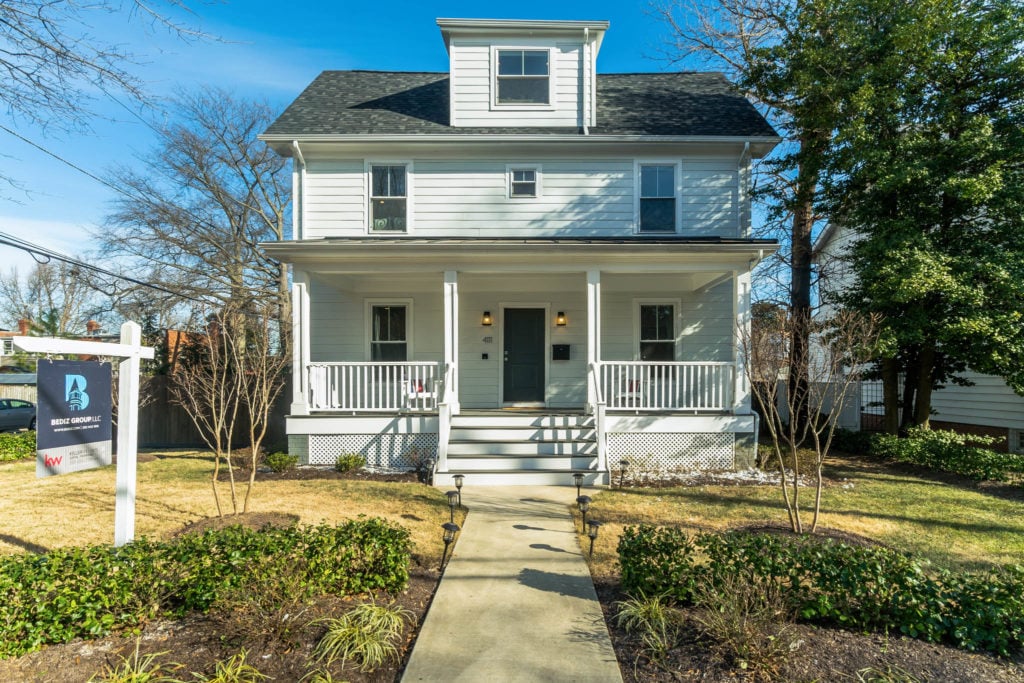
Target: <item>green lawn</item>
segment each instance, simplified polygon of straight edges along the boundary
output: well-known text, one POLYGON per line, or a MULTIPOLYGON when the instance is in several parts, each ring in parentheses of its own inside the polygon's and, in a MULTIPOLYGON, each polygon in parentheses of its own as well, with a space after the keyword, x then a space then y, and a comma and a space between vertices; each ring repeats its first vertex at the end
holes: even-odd
MULTIPOLYGON (((834 458, 825 475, 835 483, 824 490, 820 526, 863 535, 893 547, 923 556, 938 565, 950 568, 974 569, 1024 562, 1024 488, 1007 494, 1005 489, 982 490, 970 484, 958 485, 925 475, 913 475, 872 462, 853 458, 834 458)), ((588 517, 604 522, 594 552, 594 572, 599 575, 617 575, 616 546, 623 526, 642 523, 679 526, 694 530, 721 530, 737 526, 769 523, 788 524, 779 486, 704 486, 654 489, 614 489, 596 494, 588 517)), ((813 488, 800 489, 804 506, 813 505, 813 488)), ((806 512, 805 525, 811 518, 806 512)))
MULTIPOLYGON (((28 550, 40 552, 60 546, 113 543, 115 472, 114 466, 36 480, 34 460, 0 464, 0 555, 28 550)), ((332 523, 362 515, 383 517, 410 529, 414 550, 429 565, 439 560, 442 546, 440 525, 450 519, 445 493, 421 484, 323 479, 256 482, 250 507, 252 512, 275 512, 293 515, 301 524, 332 523)), ((181 528, 184 524, 217 514, 211 486, 212 456, 204 452, 155 452, 156 459, 138 462, 136 535, 163 538, 181 528)), ((222 506, 230 510, 228 484, 219 484, 222 506)), ((240 506, 245 487, 240 481, 237 492, 240 506)))

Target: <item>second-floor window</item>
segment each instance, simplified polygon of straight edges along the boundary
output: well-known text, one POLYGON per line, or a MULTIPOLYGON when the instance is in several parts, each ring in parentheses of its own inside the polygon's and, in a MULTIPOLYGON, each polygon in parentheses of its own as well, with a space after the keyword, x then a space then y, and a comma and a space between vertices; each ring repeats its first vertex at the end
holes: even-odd
POLYGON ((640 202, 639 228, 640 232, 675 232, 676 228, 675 164, 641 164, 640 169, 640 202))
POLYGON ((406 165, 371 165, 371 189, 370 204, 371 208, 370 225, 371 231, 405 232, 407 224, 407 198, 406 165))
POLYGON ((502 49, 497 51, 497 67, 496 81, 497 91, 495 102, 501 105, 545 105, 550 103, 550 85, 549 52, 545 50, 512 50, 502 49))

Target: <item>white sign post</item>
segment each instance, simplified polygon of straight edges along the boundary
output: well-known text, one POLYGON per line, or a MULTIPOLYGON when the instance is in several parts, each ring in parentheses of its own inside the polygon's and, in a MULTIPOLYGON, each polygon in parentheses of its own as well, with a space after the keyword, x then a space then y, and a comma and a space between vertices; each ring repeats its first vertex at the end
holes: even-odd
POLYGON ((118 423, 115 522, 115 546, 121 546, 133 540, 135 520, 136 469, 138 433, 138 408, 140 360, 154 358, 154 348, 141 346, 141 328, 137 323, 129 321, 122 325, 120 343, 109 343, 41 337, 14 336, 13 341, 15 347, 25 352, 105 356, 125 358, 120 364, 118 404, 118 423))

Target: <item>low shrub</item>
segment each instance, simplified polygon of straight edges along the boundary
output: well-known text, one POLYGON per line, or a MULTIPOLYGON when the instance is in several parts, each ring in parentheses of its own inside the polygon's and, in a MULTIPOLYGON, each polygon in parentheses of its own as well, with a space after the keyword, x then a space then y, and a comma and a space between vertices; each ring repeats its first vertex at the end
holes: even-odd
POLYGON ((733 532, 719 535, 703 533, 686 540, 678 529, 627 526, 618 546, 623 589, 630 593, 665 594, 683 603, 697 603, 696 586, 703 581, 720 592, 729 590, 729 581, 738 574, 780 585, 799 619, 859 629, 893 631, 931 642, 947 641, 968 650, 987 650, 1006 656, 1024 646, 1024 567, 1015 567, 976 573, 959 573, 931 568, 927 562, 891 549, 854 547, 818 539, 790 539, 768 535, 733 532))
POLYGON ((366 458, 357 453, 346 453, 338 456, 334 466, 337 471, 343 473, 362 468, 366 466, 366 458))
POLYGON ((276 473, 280 473, 294 469, 297 466, 299 458, 284 452, 274 452, 265 456, 264 460, 264 464, 276 473))
POLYGON ((35 457, 36 453, 36 432, 29 429, 29 431, 10 433, 0 432, 0 462, 11 462, 35 457))
POLYGON ((872 442, 873 434, 870 432, 859 430, 858 431, 842 428, 837 428, 833 435, 832 448, 851 454, 870 454, 872 451, 872 442))
POLYGON ((66 642, 76 637, 99 637, 119 628, 136 626, 157 615, 179 616, 192 611, 205 612, 216 606, 238 604, 254 587, 253 576, 264 582, 258 588, 268 595, 284 595, 299 590, 302 597, 325 594, 345 595, 377 590, 396 592, 407 586, 410 545, 408 531, 378 518, 363 518, 335 526, 248 529, 238 526, 187 535, 169 542, 154 542, 143 539, 117 549, 104 546, 59 549, 43 555, 19 555, 0 559, 0 657, 17 656, 45 644, 66 642), (278 577, 289 582, 288 590, 278 590, 270 584, 278 577))
POLYGON ((371 602, 360 604, 345 612, 340 618, 321 621, 327 625, 327 630, 314 650, 314 660, 327 666, 338 660, 359 663, 361 672, 373 672, 390 660, 397 660, 399 655, 397 644, 401 637, 406 622, 414 619, 411 612, 395 605, 380 605, 371 602))
POLYGON ((872 438, 871 451, 874 455, 904 463, 956 474, 980 481, 986 480, 1007 481, 1017 475, 1024 473, 1024 455, 1004 453, 998 453, 986 447, 996 442, 997 438, 962 434, 953 431, 922 429, 910 429, 906 437, 876 433, 872 438))

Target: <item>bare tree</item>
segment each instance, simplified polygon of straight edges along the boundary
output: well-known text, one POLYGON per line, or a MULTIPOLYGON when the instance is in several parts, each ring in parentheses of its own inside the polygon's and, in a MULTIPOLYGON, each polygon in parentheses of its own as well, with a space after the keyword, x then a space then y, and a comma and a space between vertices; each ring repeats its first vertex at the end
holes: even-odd
POLYGON ((746 358, 746 369, 764 426, 771 438, 771 448, 781 474, 781 489, 793 533, 815 532, 819 518, 824 464, 829 454, 841 412, 856 396, 861 378, 874 352, 879 332, 880 320, 879 316, 862 316, 849 311, 839 311, 829 320, 795 321, 792 313, 780 308, 761 311, 751 326, 751 333, 742 335, 743 352, 746 358), (804 473, 813 477, 815 492, 812 517, 809 525, 804 525, 799 482, 804 473), (813 330, 813 343, 806 347, 795 347, 790 344, 793 326, 800 324, 813 330), (794 391, 786 379, 791 372, 802 372, 809 380, 805 390, 794 391), (793 420, 793 415, 807 415, 806 420, 793 420))
POLYGON ((157 148, 142 160, 142 170, 122 168, 113 172, 109 181, 123 188, 125 193, 118 201, 103 230, 96 235, 105 254, 115 259, 140 280, 158 282, 181 293, 183 298, 242 310, 251 305, 274 304, 283 337, 289 317, 287 267, 268 258, 258 246, 260 242, 284 239, 289 221, 291 179, 284 160, 255 137, 271 123, 274 114, 268 104, 238 99, 221 90, 208 89, 179 98, 176 105, 176 122, 161 131, 157 148))
POLYGON ((36 264, 24 278, 14 268, 5 276, 0 278, 0 312, 12 323, 22 319, 30 321, 32 333, 50 336, 62 336, 85 333, 87 321, 102 311, 103 307, 86 278, 76 267, 62 262, 36 264))
POLYGON ((212 487, 218 516, 224 516, 218 486, 222 462, 226 465, 229 477, 230 497, 233 514, 238 512, 232 457, 233 439, 241 405, 242 375, 235 371, 232 361, 231 336, 222 332, 231 328, 233 313, 217 313, 208 316, 206 328, 189 333, 176 361, 171 378, 170 389, 173 400, 184 408, 214 456, 214 469, 212 475, 212 487))
POLYGON ((171 391, 175 401, 184 407, 214 455, 213 488, 218 515, 223 515, 217 484, 223 463, 227 468, 232 514, 248 513, 262 444, 266 435, 273 406, 284 386, 289 353, 287 347, 281 349, 273 317, 275 306, 268 304, 258 309, 243 310, 236 307, 225 308, 208 317, 205 329, 188 334, 171 374, 171 391), (247 437, 249 476, 241 509, 238 502, 235 475, 234 445, 241 438, 247 437))

